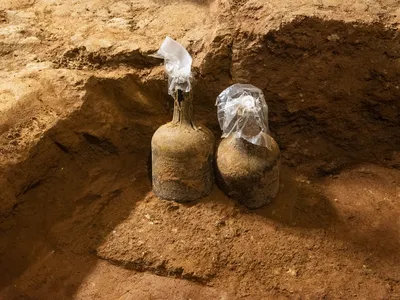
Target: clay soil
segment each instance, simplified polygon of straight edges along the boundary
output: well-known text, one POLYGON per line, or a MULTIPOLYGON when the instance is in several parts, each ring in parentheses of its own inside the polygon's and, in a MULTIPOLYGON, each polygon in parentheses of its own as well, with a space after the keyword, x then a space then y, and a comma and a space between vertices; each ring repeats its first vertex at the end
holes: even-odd
POLYGON ((327 299, 400 299, 400 4, 395 0, 366 1, 318 0, 216 0, 212 1, 110 0, 1 0, 0 8, 0 299, 327 299), (172 100, 167 94, 167 85, 162 63, 147 55, 155 52, 167 34, 180 41, 194 57, 194 103, 197 120, 211 129, 217 138, 221 135, 216 117, 215 98, 222 90, 234 82, 252 83, 264 91, 269 108, 269 127, 281 149, 282 159, 280 192, 272 204, 260 209, 249 210, 227 197, 215 186, 210 196, 190 204, 179 204, 158 199, 151 192, 150 139, 155 130, 172 118, 172 100))

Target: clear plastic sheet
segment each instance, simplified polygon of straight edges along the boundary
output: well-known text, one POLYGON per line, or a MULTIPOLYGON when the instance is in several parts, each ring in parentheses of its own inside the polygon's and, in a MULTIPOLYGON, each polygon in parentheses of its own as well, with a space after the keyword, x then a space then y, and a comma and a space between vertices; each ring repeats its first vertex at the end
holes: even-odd
POLYGON ((224 138, 230 135, 233 135, 237 138, 242 138, 251 143, 271 149, 271 137, 269 136, 268 119, 268 108, 262 91, 258 88, 249 84, 240 84, 239 83, 230 86, 221 93, 217 98, 216 104, 219 123, 223 132, 222 137, 224 138))
POLYGON ((173 96, 177 90, 181 90, 188 93, 191 89, 191 70, 192 58, 186 49, 180 44, 171 38, 167 36, 157 53, 151 56, 164 59, 165 68, 168 75, 168 83, 169 81, 168 93, 173 96))

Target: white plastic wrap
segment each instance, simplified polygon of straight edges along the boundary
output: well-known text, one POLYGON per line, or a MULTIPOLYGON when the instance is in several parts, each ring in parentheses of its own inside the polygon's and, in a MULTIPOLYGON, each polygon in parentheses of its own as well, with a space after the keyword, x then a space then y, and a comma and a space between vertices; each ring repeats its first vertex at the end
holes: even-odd
POLYGON ((191 70, 192 58, 186 49, 180 44, 174 40, 167 36, 160 48, 154 56, 155 57, 162 58, 164 59, 166 72, 168 75, 169 82, 168 93, 173 96, 178 89, 188 93, 191 89, 191 70))
POLYGON ((233 135, 237 138, 242 138, 253 144, 265 147, 271 150, 271 137, 269 136, 268 119, 268 108, 262 91, 253 85, 247 84, 234 84, 223 91, 217 98, 216 103, 219 123, 222 130, 223 131, 222 138, 233 135))

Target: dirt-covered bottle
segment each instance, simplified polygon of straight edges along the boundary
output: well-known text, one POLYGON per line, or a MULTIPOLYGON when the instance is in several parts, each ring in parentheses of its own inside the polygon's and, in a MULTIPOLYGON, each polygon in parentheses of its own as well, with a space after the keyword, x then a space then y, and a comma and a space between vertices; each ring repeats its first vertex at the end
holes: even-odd
POLYGON ((203 126, 198 127, 194 124, 192 114, 192 98, 190 93, 184 93, 179 89, 175 95, 173 121, 162 126, 154 133, 151 144, 152 148, 152 177, 153 191, 159 198, 181 202, 186 202, 195 200, 203 197, 207 195, 211 192, 214 180, 213 171, 213 161, 215 145, 215 140, 213 135, 210 130, 203 126))
POLYGON ((251 85, 245 84, 234 84, 222 92, 217 99, 218 117, 223 134, 223 139, 220 143, 216 152, 216 168, 217 184, 226 194, 249 208, 258 208, 272 201, 276 196, 279 190, 280 149, 274 139, 269 135, 268 124, 268 108, 261 90, 251 85))
POLYGON ((217 177, 217 181, 220 188, 230 197, 237 200, 248 208, 258 208, 271 202, 276 196, 279 190, 279 175, 280 153, 277 143, 271 137, 271 149, 251 143, 242 138, 237 138, 231 135, 221 141, 218 147, 216 155, 217 177))
POLYGON ((174 97, 174 107, 173 120, 159 128, 154 134, 152 140, 152 179, 153 191, 158 197, 179 202, 186 202, 195 200, 205 196, 211 192, 214 180, 213 171, 213 164, 215 144, 214 136, 206 127, 202 126, 197 127, 194 123, 193 118, 191 87, 191 69, 192 59, 189 53, 182 45, 167 36, 155 56, 164 59, 166 73, 168 74, 168 93, 174 97))

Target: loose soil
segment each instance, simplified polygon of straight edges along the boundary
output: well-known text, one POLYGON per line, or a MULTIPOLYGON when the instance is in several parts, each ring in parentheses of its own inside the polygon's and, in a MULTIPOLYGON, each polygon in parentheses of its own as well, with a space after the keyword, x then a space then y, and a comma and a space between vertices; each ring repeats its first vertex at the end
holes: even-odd
POLYGON ((0 210, 0 299, 400 299, 400 206, 400 6, 397 1, 385 0, 375 2, 330 0, 272 1, 249 0, 181 1, 42 0, 32 1, 5 0, 0 3, 0 210), (155 130, 172 118, 172 100, 168 95, 163 66, 148 54, 155 52, 167 34, 180 41, 194 57, 194 102, 197 120, 220 136, 214 103, 217 95, 233 82, 252 83, 264 91, 269 108, 270 129, 281 149, 282 161, 280 193, 273 203, 261 209, 249 210, 227 197, 216 186, 210 196, 190 204, 181 204, 157 199, 151 191, 150 139, 155 130))

